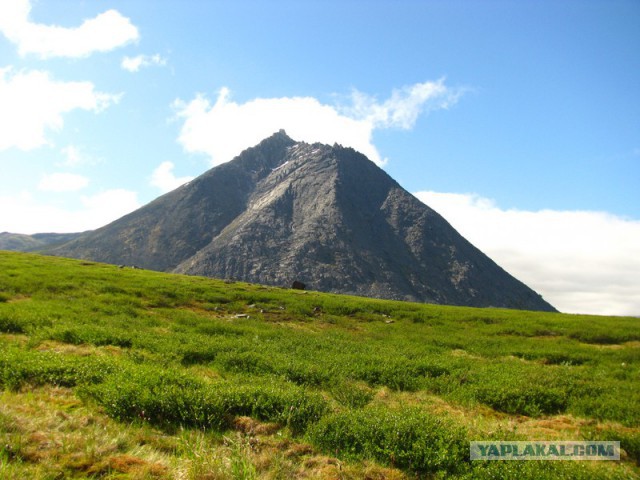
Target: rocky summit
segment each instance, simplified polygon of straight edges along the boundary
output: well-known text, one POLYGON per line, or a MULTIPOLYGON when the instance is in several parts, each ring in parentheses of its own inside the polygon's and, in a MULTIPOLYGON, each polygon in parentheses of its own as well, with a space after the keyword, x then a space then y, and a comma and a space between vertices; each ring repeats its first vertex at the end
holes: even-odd
POLYGON ((295 280, 314 290, 430 303, 555 311, 538 294, 510 275, 465 239, 441 216, 409 193, 365 156, 350 148, 296 142, 280 131, 227 163, 217 166, 190 182, 106 226, 50 250, 53 254, 166 271, 290 287, 295 280))

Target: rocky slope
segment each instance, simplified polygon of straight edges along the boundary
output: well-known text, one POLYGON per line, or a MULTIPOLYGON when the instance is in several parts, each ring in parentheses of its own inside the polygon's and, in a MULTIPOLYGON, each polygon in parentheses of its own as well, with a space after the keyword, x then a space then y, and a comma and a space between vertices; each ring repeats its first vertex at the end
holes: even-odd
POLYGON ((134 264, 145 268, 287 286, 294 280, 302 281, 311 289, 376 297, 458 305, 503 307, 538 310, 554 310, 539 295, 507 273, 455 231, 441 216, 418 200, 363 155, 350 148, 295 142, 281 131, 240 155, 231 162, 221 165, 119 220, 52 250, 55 254, 122 264, 134 264))

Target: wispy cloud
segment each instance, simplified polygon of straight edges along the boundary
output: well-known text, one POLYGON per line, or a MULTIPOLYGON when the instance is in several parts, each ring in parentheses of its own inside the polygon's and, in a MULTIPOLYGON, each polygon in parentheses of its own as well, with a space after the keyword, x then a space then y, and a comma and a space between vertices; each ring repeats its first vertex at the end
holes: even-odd
POLYGON ((293 139, 310 142, 337 143, 355 148, 380 165, 386 163, 371 140, 374 130, 395 127, 411 129, 420 114, 430 110, 446 108, 457 101, 463 91, 448 87, 441 80, 412 85, 393 91, 389 99, 381 102, 372 97, 356 91, 352 93, 351 104, 340 106, 325 104, 312 97, 257 98, 244 103, 238 103, 230 99, 230 90, 222 87, 213 105, 205 95, 198 95, 189 102, 178 100, 173 104, 178 116, 184 122, 178 139, 187 152, 204 153, 210 156, 212 165, 216 165, 230 160, 239 153, 280 129, 285 129, 293 139))
POLYGON ((62 129, 64 124, 63 115, 77 109, 95 112, 99 112, 119 101, 120 96, 96 91, 92 82, 63 82, 54 80, 48 72, 34 70, 14 72, 11 67, 0 69, 0 142, 0 151, 13 147, 23 150, 31 150, 48 143, 45 133, 47 130, 58 131, 62 129))
POLYGON ((180 177, 176 177, 173 172, 174 166, 173 162, 165 161, 160 164, 152 173, 150 184, 160 189, 164 193, 172 190, 192 180, 194 178, 190 176, 180 177))
POLYGON ((81 175, 69 173, 54 173, 43 176, 38 185, 38 189, 42 191, 55 192, 68 192, 80 190, 88 186, 89 182, 89 179, 81 175))
POLYGON ((55 163, 56 167, 71 168, 76 168, 82 166, 100 164, 100 159, 93 156, 85 151, 85 149, 80 146, 70 144, 60 149, 60 153, 63 158, 55 163))
POLYGON ((167 60, 158 54, 154 55, 140 55, 133 57, 125 56, 122 60, 121 67, 126 70, 133 73, 138 72, 142 68, 154 66, 167 66, 167 60))
POLYGON ((622 218, 602 212, 588 211, 555 211, 551 210, 529 211, 502 209, 491 200, 472 194, 442 193, 428 191, 415 193, 417 197, 444 216, 457 230, 509 272, 539 292, 551 303, 563 312, 623 315, 640 315, 640 221, 622 218))
POLYGON ((0 195, 0 209, 3 213, 0 217, 0 231, 30 234, 41 232, 71 232, 82 231, 101 227, 140 207, 136 192, 122 189, 110 189, 92 195, 80 196, 73 205, 63 206, 39 200, 31 193, 24 191, 16 195, 0 195))
POLYGON ((460 88, 453 89, 444 85, 444 78, 437 81, 420 83, 393 90, 390 98, 380 103, 375 97, 355 90, 351 94, 352 105, 344 107, 342 111, 346 115, 366 121, 375 127, 383 129, 394 127, 405 129, 411 129, 421 114, 434 110, 445 109, 456 103, 465 90, 460 88))
POLYGON ((96 52, 106 52, 139 39, 138 29, 128 19, 115 10, 109 10, 83 22, 80 26, 72 28, 34 23, 29 19, 32 6, 30 0, 5 0, 0 2, 0 31, 12 42, 17 45, 19 55, 36 54, 42 58, 59 57, 84 57, 96 52))

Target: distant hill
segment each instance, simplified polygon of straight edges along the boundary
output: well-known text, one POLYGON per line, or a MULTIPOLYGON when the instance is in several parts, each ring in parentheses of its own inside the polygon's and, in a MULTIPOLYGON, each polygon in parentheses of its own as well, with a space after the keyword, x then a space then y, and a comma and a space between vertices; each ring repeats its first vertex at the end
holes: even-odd
POLYGON ((61 246, 48 250, 53 254, 120 264, 133 264, 149 269, 240 280, 271 285, 290 285, 295 280, 305 283, 309 289, 382 298, 470 306, 488 306, 551 311, 555 310, 535 292, 506 272, 466 240, 437 213, 409 193, 365 156, 350 148, 296 142, 280 131, 229 162, 212 169, 190 182, 104 227, 84 234, 61 246))
POLYGON ((0 232, 0 250, 19 251, 27 252, 34 251, 60 244, 65 243, 79 236, 81 233, 41 233, 30 235, 5 232, 0 232))

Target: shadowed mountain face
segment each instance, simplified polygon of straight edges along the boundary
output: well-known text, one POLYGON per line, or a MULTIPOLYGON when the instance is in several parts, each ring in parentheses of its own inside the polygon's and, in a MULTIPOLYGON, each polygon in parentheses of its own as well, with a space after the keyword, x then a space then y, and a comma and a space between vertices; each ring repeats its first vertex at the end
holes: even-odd
POLYGON ((150 269, 239 280, 274 285, 290 285, 293 280, 303 281, 310 289, 375 297, 455 305, 490 306, 537 310, 555 310, 536 293, 507 273, 455 231, 443 218, 403 189, 383 171, 361 154, 349 148, 295 142, 281 131, 240 155, 231 162, 221 165, 119 220, 52 250, 54 254, 121 264, 133 264, 150 269))

